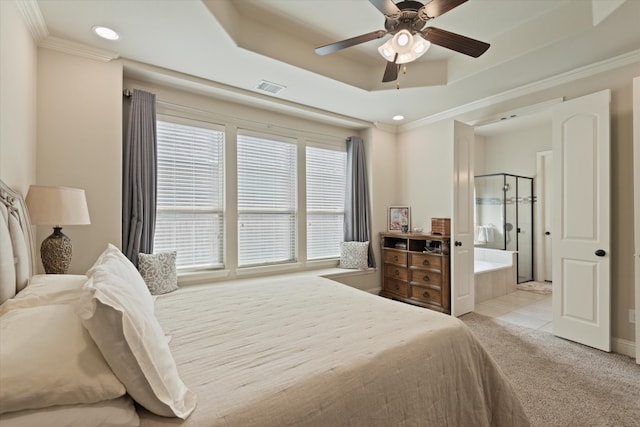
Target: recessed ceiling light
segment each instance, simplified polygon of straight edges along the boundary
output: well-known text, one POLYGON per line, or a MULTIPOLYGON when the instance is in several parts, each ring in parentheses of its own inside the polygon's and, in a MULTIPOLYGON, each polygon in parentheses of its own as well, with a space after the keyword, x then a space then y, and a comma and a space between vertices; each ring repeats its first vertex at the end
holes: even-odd
POLYGON ((402 115, 396 115, 391 118, 395 121, 399 121, 404 119, 404 116, 402 115))
POLYGON ((115 40, 119 39, 119 34, 113 30, 107 27, 101 26, 96 26, 92 27, 92 29, 97 35, 105 39, 110 40, 115 40))

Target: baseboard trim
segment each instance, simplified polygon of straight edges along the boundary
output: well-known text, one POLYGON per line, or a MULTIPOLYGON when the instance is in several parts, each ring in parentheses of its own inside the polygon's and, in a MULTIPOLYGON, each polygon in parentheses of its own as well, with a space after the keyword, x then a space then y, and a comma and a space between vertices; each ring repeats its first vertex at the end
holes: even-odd
POLYGON ((635 342, 613 337, 611 340, 612 348, 613 352, 625 355, 634 358, 636 357, 636 344, 635 342))

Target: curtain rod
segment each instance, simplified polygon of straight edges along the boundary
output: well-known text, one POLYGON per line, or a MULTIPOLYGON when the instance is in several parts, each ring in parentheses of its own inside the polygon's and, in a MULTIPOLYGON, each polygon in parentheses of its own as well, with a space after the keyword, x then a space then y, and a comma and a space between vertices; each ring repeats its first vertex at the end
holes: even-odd
MULTIPOLYGON (((262 127, 269 129, 279 129, 291 131, 299 134, 316 135, 319 137, 331 138, 333 140, 339 139, 344 141, 346 137, 318 132, 302 130, 253 120, 239 118, 222 114, 215 112, 194 107, 180 104, 156 98, 156 102, 171 107, 176 107, 183 110, 190 110, 199 113, 205 113, 221 120, 225 119, 233 122, 240 123, 244 122, 247 124, 262 127)), ((123 96, 128 97, 132 97, 132 91, 128 89, 123 89, 123 96)))

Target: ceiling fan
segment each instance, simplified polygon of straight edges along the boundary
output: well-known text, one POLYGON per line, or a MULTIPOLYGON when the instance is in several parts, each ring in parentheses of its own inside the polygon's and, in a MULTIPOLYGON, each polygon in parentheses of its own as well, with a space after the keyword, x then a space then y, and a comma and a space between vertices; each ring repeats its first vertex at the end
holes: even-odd
POLYGON ((397 79, 401 64, 412 61, 425 52, 429 45, 429 42, 476 58, 481 55, 491 46, 487 43, 431 26, 425 27, 427 22, 466 2, 468 0, 432 0, 424 4, 418 1, 406 0, 395 3, 391 0, 369 0, 385 17, 384 30, 380 30, 347 39, 316 48, 315 52, 320 55, 326 55, 342 49, 380 38, 388 34, 395 37, 379 48, 381 55, 387 59, 387 63, 382 82, 390 82, 397 79))

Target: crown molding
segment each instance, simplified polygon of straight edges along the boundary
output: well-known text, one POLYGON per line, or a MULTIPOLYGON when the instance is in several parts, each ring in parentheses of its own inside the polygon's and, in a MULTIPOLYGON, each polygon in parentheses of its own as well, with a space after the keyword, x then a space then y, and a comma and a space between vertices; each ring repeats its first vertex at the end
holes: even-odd
POLYGON ((116 52, 96 48, 83 44, 56 37, 50 35, 39 43, 40 47, 59 51, 70 54, 87 58, 104 62, 108 62, 118 58, 119 54, 116 52))
POLYGON ((49 32, 42 14, 36 0, 16 0, 16 3, 29 29, 36 44, 38 44, 49 36, 49 32))
POLYGON ((585 78, 632 64, 640 61, 640 50, 637 50, 589 65, 545 79, 532 83, 485 98, 428 116, 406 124, 399 127, 399 132, 402 132, 422 127, 442 120, 455 118, 465 113, 471 112, 475 110, 518 98, 584 78, 585 78))

